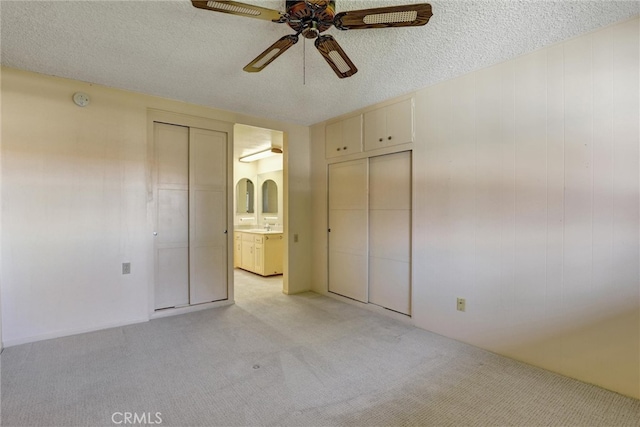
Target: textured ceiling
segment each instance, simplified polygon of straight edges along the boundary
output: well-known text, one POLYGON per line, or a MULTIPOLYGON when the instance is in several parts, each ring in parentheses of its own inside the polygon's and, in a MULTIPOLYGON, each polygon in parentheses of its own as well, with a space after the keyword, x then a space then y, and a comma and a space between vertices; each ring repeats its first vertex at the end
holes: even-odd
MULTIPOLYGON (((639 14, 639 1, 530 1, 502 0, 480 1, 431 1, 434 15, 425 27, 340 31, 333 28, 326 33, 335 37, 359 69, 358 74, 346 79, 338 79, 310 42, 300 41, 260 73, 244 73, 242 68, 277 39, 292 32, 286 25, 196 9, 188 0, 170 1, 11 1, 1 0, 1 62, 5 66, 84 81, 262 117, 308 125, 484 67, 639 14)), ((337 0, 336 9, 340 11, 421 2, 416 0, 337 0)), ((280 10, 284 10, 284 1, 244 0, 249 3, 280 10)))

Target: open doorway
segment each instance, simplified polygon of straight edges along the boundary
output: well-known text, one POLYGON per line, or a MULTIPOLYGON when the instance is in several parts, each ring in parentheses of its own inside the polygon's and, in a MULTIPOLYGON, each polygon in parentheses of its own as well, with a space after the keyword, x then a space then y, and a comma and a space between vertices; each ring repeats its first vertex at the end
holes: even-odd
POLYGON ((258 298, 266 292, 283 292, 285 233, 284 226, 284 174, 283 153, 284 132, 240 124, 234 124, 233 182, 234 242, 233 260, 234 272, 235 299, 258 298))

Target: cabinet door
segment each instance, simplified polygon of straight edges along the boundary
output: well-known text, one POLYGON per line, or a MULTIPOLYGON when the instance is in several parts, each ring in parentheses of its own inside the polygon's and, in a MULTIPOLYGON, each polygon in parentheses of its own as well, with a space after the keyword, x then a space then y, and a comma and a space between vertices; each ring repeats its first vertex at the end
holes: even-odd
POLYGON ((255 254, 254 263, 254 272, 261 275, 264 275, 264 245, 259 243, 254 243, 254 256, 255 254))
POLYGON ((368 230, 368 206, 367 189, 368 163, 366 159, 330 164, 329 166, 329 291, 364 302, 368 302, 368 270, 367 266, 368 230))
POLYGON ((364 146, 365 150, 371 150, 386 146, 386 140, 387 136, 386 127, 386 112, 384 107, 364 113, 364 146))
POLYGON ((234 232, 234 268, 240 267, 241 265, 242 249, 242 233, 238 232, 234 232))
POLYGON ((283 257, 284 243, 282 234, 274 234, 272 235, 265 236, 264 251, 264 269, 263 275, 269 275, 282 274, 283 270, 283 257))
POLYGON ((326 158, 330 158, 338 156, 342 154, 343 140, 343 134, 342 130, 343 126, 342 120, 338 122, 332 123, 327 125, 325 131, 325 154, 326 158))
POLYGON ((408 99, 403 101, 365 113, 364 118, 364 132, 365 150, 372 150, 400 144, 413 142, 414 129, 413 118, 413 99, 408 99))
POLYGON ((325 140, 326 158, 331 158, 349 154, 362 152, 362 115, 358 115, 341 121, 326 125, 325 140))
POLYGON ((413 142, 414 129, 413 118, 413 99, 408 99, 397 103, 393 104, 386 107, 386 123, 387 129, 386 142, 388 146, 413 142))
POLYGON ((254 254, 254 245, 253 241, 249 241, 244 238, 247 235, 243 235, 243 241, 242 239, 241 246, 242 255, 241 258, 241 268, 246 270, 253 271, 255 263, 254 254))

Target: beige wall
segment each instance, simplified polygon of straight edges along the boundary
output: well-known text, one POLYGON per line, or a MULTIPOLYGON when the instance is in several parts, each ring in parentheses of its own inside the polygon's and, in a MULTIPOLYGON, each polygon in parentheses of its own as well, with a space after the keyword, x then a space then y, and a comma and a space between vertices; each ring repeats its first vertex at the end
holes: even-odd
POLYGON ((418 92, 416 99, 417 130, 416 165, 416 220, 414 231, 414 321, 418 326, 629 395, 640 398, 639 301, 639 97, 638 20, 633 20, 418 92), (467 298, 467 313, 455 311, 456 296, 467 298))
MULTIPOLYGON (((288 143, 285 148, 290 166, 288 204, 293 214, 287 226, 300 235, 301 242, 308 241, 310 208, 308 192, 309 134, 307 127, 271 121, 108 88, 81 82, 51 77, 10 69, 2 69, 2 262, 1 266, 3 338, 5 345, 9 345, 140 321, 148 320, 150 244, 148 229, 147 110, 151 108, 194 116, 281 130, 288 134, 288 143), (74 105, 70 98, 75 91, 83 91, 91 95, 91 104, 83 109, 74 105), (120 272, 122 262, 131 262, 132 274, 123 276, 120 272)), ((291 258, 288 291, 293 293, 309 289, 308 255, 303 249, 287 252, 291 258)))
MULTIPOLYGON (((640 253, 639 22, 637 18, 420 91, 416 93, 414 163, 413 285, 412 302, 413 323, 417 326, 640 399, 640 253), (456 312, 456 297, 466 298, 466 312, 456 312)), ((312 126, 314 205, 314 257, 313 290, 326 293, 326 163, 319 159, 323 125, 312 126)))

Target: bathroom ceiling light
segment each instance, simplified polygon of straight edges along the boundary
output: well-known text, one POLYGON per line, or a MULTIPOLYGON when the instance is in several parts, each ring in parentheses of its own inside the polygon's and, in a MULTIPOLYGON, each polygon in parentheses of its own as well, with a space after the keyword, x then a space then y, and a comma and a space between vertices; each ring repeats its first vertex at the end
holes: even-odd
POLYGON ((282 154, 282 149, 277 147, 274 147, 263 150, 247 155, 240 157, 238 161, 245 162, 250 162, 262 159, 278 154, 282 154))

